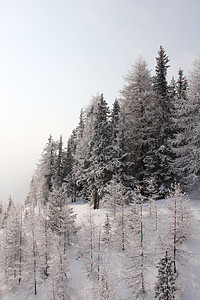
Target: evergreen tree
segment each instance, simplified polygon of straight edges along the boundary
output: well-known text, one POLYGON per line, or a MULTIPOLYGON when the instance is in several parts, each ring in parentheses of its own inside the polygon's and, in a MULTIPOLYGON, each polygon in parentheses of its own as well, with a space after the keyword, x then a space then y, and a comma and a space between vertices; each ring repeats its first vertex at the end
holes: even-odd
POLYGON ((185 126, 185 129, 184 134, 185 132, 186 141, 185 141, 187 145, 185 149, 183 149, 181 163, 182 161, 183 171, 185 168, 185 180, 188 190, 195 189, 193 188, 198 188, 200 172, 200 155, 199 146, 200 142, 199 127, 200 119, 199 117, 200 113, 199 109, 200 97, 200 59, 195 60, 193 65, 193 69, 190 73, 188 89, 188 100, 186 104, 185 103, 187 115, 185 126))
POLYGON ((8 201, 7 210, 4 212, 2 224, 3 228, 6 221, 7 218, 14 209, 15 211, 15 207, 14 202, 11 196, 9 196, 8 201))
POLYGON ((64 157, 65 175, 64 182, 66 186, 67 190, 67 195, 72 198, 72 202, 74 202, 76 198, 76 184, 73 169, 75 164, 74 155, 74 149, 73 140, 72 136, 71 136, 68 141, 67 146, 66 153, 65 151, 64 157))
POLYGON ((183 73, 183 70, 180 68, 178 72, 178 79, 176 83, 176 92, 177 98, 180 102, 187 98, 187 93, 186 93, 188 85, 188 82, 186 78, 183 73))
POLYGON ((53 189, 53 181, 55 177, 56 168, 55 167, 57 146, 53 139, 51 135, 50 136, 48 142, 43 151, 39 166, 38 167, 38 176, 41 187, 42 198, 43 200, 43 204, 45 204, 48 202, 48 198, 49 194, 53 189))
POLYGON ((64 157, 63 144, 62 135, 60 135, 60 139, 57 143, 57 154, 55 160, 55 167, 54 184, 55 188, 57 188, 61 187, 61 186, 64 181, 65 171, 64 161, 64 157))
POLYGON ((104 191, 104 196, 102 200, 102 206, 107 207, 113 212, 114 218, 116 215, 116 214, 120 209, 123 204, 128 204, 129 202, 128 196, 128 192, 127 188, 123 185, 117 176, 113 176, 112 180, 109 183, 105 188, 104 191))
POLYGON ((173 270, 173 262, 169 256, 168 258, 168 254, 166 250, 165 257, 161 259, 158 265, 158 273, 157 278, 158 280, 155 286, 155 298, 157 298, 161 300, 170 300, 175 299, 175 293, 176 289, 175 285, 176 277, 177 277, 173 270))
POLYGON ((159 197, 164 197, 173 180, 174 175, 170 166, 170 164, 173 158, 173 153, 171 147, 170 141, 173 137, 174 129, 172 118, 172 106, 169 95, 169 89, 167 81, 167 70, 169 66, 169 59, 165 52, 164 48, 161 45, 156 60, 157 64, 155 70, 156 74, 154 78, 154 88, 156 95, 156 99, 158 108, 157 123, 158 124, 157 131, 157 137, 156 148, 153 155, 154 165, 155 166, 154 175, 158 187, 159 197))
POLYGON ((92 135, 89 144, 88 150, 85 161, 85 167, 84 172, 87 178, 87 184, 89 191, 90 199, 93 205, 94 210, 99 208, 99 202, 102 195, 102 191, 104 186, 111 178, 111 173, 108 167, 109 156, 110 150, 109 144, 110 132, 110 128, 108 120, 108 115, 109 111, 107 103, 104 98, 102 93, 97 99, 97 106, 94 115, 94 119, 92 135))
POLYGON ((171 168, 175 168, 174 169, 175 176, 179 182, 180 181, 183 187, 186 188, 186 184, 187 168, 185 163, 187 158, 188 148, 188 142, 190 138, 187 131, 188 120, 187 105, 188 100, 187 93, 187 80, 183 74, 183 70, 179 69, 177 83, 176 81, 175 94, 173 99, 174 109, 173 118, 175 125, 175 133, 174 138, 171 142, 173 151, 175 155, 174 159, 171 164, 171 168))
POLYGON ((110 150, 109 167, 112 173, 112 176, 115 176, 121 179, 121 181, 125 181, 125 169, 126 167, 124 163, 125 158, 124 151, 124 121, 120 106, 118 100, 114 100, 113 108, 111 114, 111 118, 110 122, 111 132, 110 145, 111 149, 110 150))
POLYGON ((75 159, 75 163, 73 165, 73 173, 76 179, 77 187, 78 191, 79 189, 80 194, 84 199, 88 200, 89 195, 88 191, 89 191, 87 179, 88 179, 87 172, 84 170, 89 167, 89 163, 87 157, 87 155, 89 151, 89 146, 93 130, 94 118, 94 111, 97 104, 93 101, 91 105, 90 105, 83 111, 82 112, 80 120, 79 133, 79 137, 76 149, 75 159))
POLYGON ((73 209, 68 206, 67 199, 67 193, 64 187, 62 187, 58 190, 54 190, 51 194, 49 200, 49 205, 48 218, 49 226, 54 233, 59 236, 60 242, 62 245, 64 253, 65 253, 68 247, 71 243, 76 232, 74 223, 76 217, 73 213, 73 209))
POLYGON ((129 72, 125 79, 127 83, 121 92, 123 97, 122 102, 122 107, 124 115, 124 135, 125 137, 124 152, 126 167, 126 176, 129 181, 129 186, 133 188, 135 187, 137 183, 143 185, 149 175, 149 167, 147 161, 145 161, 147 154, 154 151, 155 147, 155 135, 157 131, 157 110, 155 101, 155 97, 152 86, 152 80, 146 62, 140 57, 136 62, 136 63, 129 72))
POLYGON ((25 241, 24 230, 22 220, 23 206, 14 206, 11 197, 9 200, 9 204, 7 212, 7 216, 4 224, 1 254, 1 265, 3 268, 3 279, 6 286, 8 290, 15 288, 24 280, 24 249, 25 241))

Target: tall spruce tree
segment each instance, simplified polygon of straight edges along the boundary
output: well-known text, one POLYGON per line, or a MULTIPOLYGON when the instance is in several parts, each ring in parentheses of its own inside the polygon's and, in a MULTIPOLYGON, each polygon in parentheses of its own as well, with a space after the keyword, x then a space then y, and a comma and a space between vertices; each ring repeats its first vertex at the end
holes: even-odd
POLYGON ((190 190, 196 188, 198 188, 200 179, 200 146, 199 148, 200 142, 200 133, 199 135, 200 129, 200 99, 200 57, 194 61, 192 70, 190 73, 189 80, 188 99, 186 109, 187 107, 188 117, 187 123, 185 129, 188 135, 187 146, 188 151, 185 155, 186 160, 184 164, 187 170, 186 183, 187 181, 187 189, 190 190))
POLYGON ((80 118, 79 127, 79 133, 78 135, 79 137, 76 149, 75 158, 75 162, 73 165, 73 173, 76 179, 77 187, 78 190, 82 197, 88 200, 89 195, 88 190, 87 173, 83 171, 88 168, 89 164, 88 160, 87 159, 87 155, 89 147, 89 143, 92 135, 93 130, 94 116, 94 111, 96 106, 96 102, 94 102, 94 98, 92 102, 92 103, 82 111, 80 118))
POLYGON ((189 117, 187 108, 188 104, 188 100, 187 91, 188 83, 186 78, 183 74, 183 70, 179 68, 178 75, 178 79, 175 85, 175 92, 173 100, 174 100, 174 110, 173 117, 175 125, 175 132, 174 139, 170 142, 172 142, 172 148, 175 155, 174 159, 171 166, 175 171, 175 175, 177 179, 181 184, 184 189, 186 189, 187 181, 186 183, 187 171, 187 166, 186 162, 188 154, 188 143, 191 138, 188 134, 188 125, 189 117))
POLYGON ((51 134, 45 147, 42 154, 38 168, 37 173, 38 171, 39 180, 41 188, 42 198, 43 200, 43 204, 46 204, 48 202, 48 198, 49 194, 53 189, 53 183, 55 176, 55 170, 56 152, 57 150, 56 143, 53 139, 51 134))
POLYGON ((85 161, 85 168, 84 172, 86 176, 87 180, 87 185, 89 189, 89 196, 93 205, 94 209, 99 209, 99 202, 102 195, 103 188, 106 183, 111 179, 111 174, 109 166, 110 144, 109 142, 110 138, 110 126, 108 121, 109 113, 108 105, 104 99, 103 94, 99 95, 101 96, 97 96, 97 106, 94 115, 93 131, 90 139, 87 153, 85 161))
POLYGON ((111 147, 109 163, 110 169, 112 173, 112 175, 116 176, 122 180, 124 181, 125 166, 124 161, 125 157, 124 152, 124 121, 120 106, 118 100, 115 100, 113 106, 111 114, 111 118, 110 122, 111 132, 110 147, 111 147))
POLYGON ((150 161, 145 161, 147 154, 149 155, 155 148, 155 136, 157 129, 157 111, 154 92, 152 86, 152 79, 146 63, 142 58, 139 58, 135 64, 125 77, 127 83, 121 92, 122 96, 122 107, 124 115, 124 134, 126 143, 125 144, 124 149, 126 157, 126 170, 127 180, 129 177, 129 186, 133 188, 137 183, 143 185, 149 175, 148 171, 149 167, 150 161))
POLYGON ((159 197, 163 197, 165 196, 174 176, 171 167, 170 169, 170 164, 173 158, 173 155, 171 147, 170 141, 173 137, 174 128, 173 130, 172 111, 171 103, 169 95, 169 89, 167 81, 167 70, 169 66, 169 59, 165 52, 164 48, 161 45, 158 53, 158 57, 156 57, 156 62, 157 62, 155 70, 156 74, 154 78, 154 88, 156 95, 156 99, 158 108, 157 123, 157 143, 156 148, 153 155, 154 165, 156 166, 154 174, 157 184, 159 197))

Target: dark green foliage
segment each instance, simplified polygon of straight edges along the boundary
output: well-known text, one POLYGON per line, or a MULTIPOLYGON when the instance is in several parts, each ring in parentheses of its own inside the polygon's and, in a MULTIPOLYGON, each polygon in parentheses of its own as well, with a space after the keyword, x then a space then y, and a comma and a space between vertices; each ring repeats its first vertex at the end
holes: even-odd
POLYGON ((161 300, 171 300, 175 299, 175 292, 176 290, 175 283, 177 275, 173 273, 173 262, 169 256, 168 258, 168 254, 166 250, 165 257, 161 259, 158 265, 158 274, 157 278, 158 280, 155 286, 155 298, 157 298, 161 300))
POLYGON ((97 99, 96 108, 94 114, 93 128, 89 142, 88 148, 84 163, 85 167, 83 171, 86 177, 87 176, 86 180, 91 201, 93 203, 94 209, 99 208, 99 201, 102 196, 102 189, 106 183, 111 179, 111 173, 109 169, 110 139, 111 136, 110 125, 108 121, 109 110, 106 102, 104 98, 102 93, 97 99))
POLYGON ((170 89, 167 82, 167 70, 169 66, 169 59, 165 52, 164 48, 161 45, 156 60, 157 64, 155 70, 156 74, 154 78, 154 88, 156 95, 157 105, 158 109, 157 122, 157 139, 155 151, 152 154, 152 159, 154 167, 154 177, 156 180, 158 190, 158 194, 160 198, 164 197, 167 193, 167 191, 174 179, 174 175, 173 170, 170 166, 173 159, 173 152, 171 146, 171 140, 173 139, 174 131, 174 124, 172 116, 172 105, 171 100, 172 90, 170 94, 170 89))

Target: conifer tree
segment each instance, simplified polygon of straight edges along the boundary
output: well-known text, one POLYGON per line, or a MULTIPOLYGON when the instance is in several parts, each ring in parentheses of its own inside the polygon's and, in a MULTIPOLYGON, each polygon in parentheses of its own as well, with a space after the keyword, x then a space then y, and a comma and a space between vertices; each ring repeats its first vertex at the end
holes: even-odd
POLYGON ((112 180, 109 183, 105 188, 104 191, 104 196, 102 202, 102 206, 108 207, 113 213, 115 219, 116 213, 122 208, 120 207, 124 204, 128 204, 129 202, 128 196, 127 189, 122 183, 117 176, 113 176, 112 180))
POLYGON ((140 57, 125 78, 127 85, 126 84, 121 92, 123 97, 121 101, 124 117, 124 131, 125 141, 123 154, 126 166, 126 176, 127 180, 125 184, 133 188, 138 184, 143 185, 151 171, 148 165, 150 162, 145 161, 147 155, 154 151, 155 147, 155 135, 157 131, 157 118, 155 98, 154 92, 152 86, 152 80, 146 62, 140 57))
POLYGON ((43 204, 45 204, 48 202, 48 198, 49 194, 53 189, 53 181, 55 177, 55 169, 56 153, 57 149, 56 148, 56 144, 51 135, 49 136, 48 142, 45 147, 42 154, 38 168, 38 172, 39 180, 41 187, 41 191, 43 200, 43 204))
POLYGON ((177 275, 174 273, 173 268, 173 262, 171 258, 168 255, 168 254, 166 250, 165 257, 161 259, 158 265, 158 272, 157 279, 158 279, 155 286, 155 298, 167 300, 171 300, 175 299, 175 292, 176 290, 175 283, 177 275))
POLYGON ((188 90, 187 94, 188 100, 185 104, 186 111, 185 126, 185 130, 184 132, 186 147, 182 149, 181 157, 180 162, 182 163, 182 167, 184 171, 185 178, 184 182, 188 190, 195 189, 193 188, 198 188, 199 181, 200 167, 200 159, 199 142, 200 144, 199 126, 200 121, 199 116, 200 90, 200 59, 196 59, 193 64, 193 68, 190 73, 188 86, 188 90))
POLYGON ((97 99, 97 106, 95 112, 93 127, 92 135, 90 140, 85 162, 85 168, 84 172, 86 176, 87 173, 87 184, 89 191, 90 195, 90 199, 93 205, 94 210, 99 208, 99 202, 102 195, 102 191, 104 186, 111 178, 111 174, 108 167, 108 163, 110 148, 109 149, 110 128, 108 120, 108 115, 109 111, 107 103, 104 98, 102 93, 97 99))
POLYGON ((1 255, 1 263, 3 274, 3 279, 6 286, 8 290, 12 289, 19 285, 24 279, 24 249, 25 241, 24 230, 22 220, 23 207, 19 205, 20 206, 15 206, 11 197, 10 196, 8 209, 7 214, 4 224, 2 244, 1 255))
POLYGON ((156 57, 156 62, 157 62, 155 70, 156 74, 154 78, 154 88, 156 95, 156 99, 158 108, 157 123, 157 137, 156 148, 153 155, 154 165, 155 167, 154 174, 157 184, 160 198, 165 196, 170 185, 173 181, 173 177, 174 177, 172 169, 170 168, 170 164, 173 158, 173 154, 169 140, 173 138, 174 127, 172 119, 172 107, 169 95, 169 89, 167 81, 167 70, 169 66, 169 59, 165 52, 164 48, 161 45, 158 53, 158 57, 156 57))
POLYGON ((125 157, 124 152, 124 120, 118 100, 114 100, 113 108, 111 114, 110 126, 111 128, 110 150, 109 167, 113 175, 117 177, 123 181, 125 181, 125 167, 126 169, 124 162, 125 157))
POLYGON ((89 192, 87 178, 87 172, 86 172, 89 167, 90 164, 88 160, 88 156, 89 146, 93 130, 94 116, 94 111, 96 106, 96 102, 92 101, 92 104, 87 107, 86 107, 84 111, 82 111, 80 121, 80 130, 79 128, 80 133, 78 135, 79 137, 76 149, 75 158, 75 162, 73 165, 73 173, 76 179, 77 187, 81 195, 84 199, 88 200, 89 195, 88 190, 89 192))
POLYGON ((63 248, 63 252, 65 253, 68 247, 69 246, 70 246, 74 236, 76 232, 74 223, 76 217, 73 213, 73 209, 68 206, 67 197, 67 193, 63 185, 59 190, 54 190, 51 194, 49 198, 49 203, 48 220, 49 226, 54 233, 58 236, 63 248))
POLYGON ((178 75, 178 79, 176 83, 175 95, 173 104, 174 106, 173 120, 175 124, 175 132, 174 139, 171 141, 174 154, 175 154, 174 159, 171 164, 171 166, 175 171, 175 175, 177 179, 181 184, 184 189, 186 189, 187 181, 187 176, 188 170, 186 161, 189 153, 188 154, 189 149, 188 144, 191 139, 191 133, 188 132, 188 126, 190 122, 189 119, 188 108, 189 100, 187 95, 187 91, 188 83, 185 76, 183 74, 183 70, 179 69, 178 75))
POLYGON ((64 167, 64 157, 63 144, 62 135, 60 135, 60 138, 58 142, 57 143, 57 154, 55 160, 55 167, 54 184, 55 188, 57 188, 61 187, 62 183, 63 183, 65 174, 64 167))

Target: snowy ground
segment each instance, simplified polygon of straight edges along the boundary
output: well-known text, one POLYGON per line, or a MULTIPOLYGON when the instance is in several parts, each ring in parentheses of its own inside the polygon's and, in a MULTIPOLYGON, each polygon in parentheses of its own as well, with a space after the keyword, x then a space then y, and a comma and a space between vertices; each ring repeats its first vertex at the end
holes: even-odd
MULTIPOLYGON (((178 264, 179 275, 177 283, 179 287, 179 290, 176 295, 176 299, 185 300, 196 300, 200 299, 200 202, 196 195, 192 195, 191 206, 191 210, 193 218, 190 230, 190 237, 184 243, 182 246, 184 250, 187 250, 186 259, 184 260, 182 265, 178 264)), ((76 221, 76 225, 78 229, 77 237, 74 243, 69 250, 69 266, 71 277, 72 299, 75 300, 96 300, 94 291, 91 282, 84 271, 84 266, 83 261, 80 256, 80 252, 77 246, 80 242, 78 239, 84 231, 85 225, 88 224, 88 219, 89 211, 92 211, 94 218, 94 222, 96 226, 103 226, 107 210, 101 208, 98 210, 93 211, 90 206, 82 201, 78 201, 78 202, 70 204, 77 216, 76 221)), ((115 282, 116 298, 121 300, 134 299, 128 292, 124 281, 119 279, 122 277, 124 265, 123 259, 117 253, 115 249, 112 251, 107 251, 105 255, 112 269, 112 276, 118 282, 115 282)), ((11 295, 11 294, 0 297, 1 300, 43 300, 41 299, 50 300, 45 296, 46 284, 49 283, 44 283, 40 288, 38 295, 28 295, 26 291, 16 291, 15 295, 11 295)), ((148 282, 147 289, 146 300, 154 299, 154 283, 157 272, 155 267, 149 267, 149 271, 147 276, 148 282)), ((165 209, 165 200, 157 201, 159 214, 160 212, 161 216, 165 209)))
MULTIPOLYGON (((178 265, 179 275, 177 284, 180 289, 176 294, 176 299, 187 300, 196 300, 200 299, 200 201, 193 196, 193 199, 191 200, 192 224, 190 231, 190 236, 187 241, 184 242, 183 249, 186 250, 186 259, 182 263, 178 265)), ((89 300, 95 300, 94 296, 91 290, 91 286, 83 272, 83 264, 81 260, 76 258, 78 255, 75 249, 72 248, 70 252, 70 264, 73 286, 72 284, 73 291, 73 299, 82 300, 86 299, 89 300)), ((82 202, 78 202, 71 205, 77 215, 77 225, 80 231, 84 227, 90 209, 89 205, 82 202)), ((116 257, 112 257, 112 253, 110 253, 110 260, 112 260, 113 273, 119 277, 123 271, 123 264, 119 257, 117 261, 116 257)), ((105 220, 106 210, 104 209, 100 209, 93 212, 94 214, 94 224, 103 226, 105 220)), ((118 295, 120 300, 133 299, 127 292, 125 284, 122 280, 117 286, 118 295)), ((149 268, 148 280, 154 284, 155 277, 157 273, 156 268, 149 268)), ((145 299, 153 299, 154 297, 153 286, 149 286, 145 299)), ((158 201, 158 209, 162 215, 164 208, 165 200, 161 201, 158 201)))
MULTIPOLYGON (((184 242, 183 249, 186 250, 186 259, 182 263, 178 265, 179 275, 177 283, 180 290, 176 294, 176 299, 187 300, 196 300, 200 299, 200 201, 194 195, 191 200, 192 225, 190 229, 190 236, 187 241, 184 242)), ((82 262, 76 259, 76 254, 72 248, 71 253, 71 261, 70 261, 72 273, 72 280, 74 284, 74 294, 73 299, 81 300, 88 299, 94 300, 95 299, 90 290, 90 285, 87 284, 87 279, 83 277, 82 262)), ((80 230, 84 225, 90 208, 89 205, 82 202, 72 204, 74 211, 77 215, 77 224, 80 230)), ((94 212, 94 218, 95 224, 103 226, 106 213, 106 209, 100 209, 95 211, 94 212)), ((122 284, 118 286, 118 292, 121 300, 131 299, 131 295, 127 293, 125 284, 122 280, 122 284)), ((117 274, 119 277, 122 272, 123 266, 120 257, 118 262, 115 260, 112 265, 113 267, 113 274, 117 274)), ((155 268, 149 268, 148 281, 153 283, 157 273, 155 268)), ((153 286, 149 286, 145 299, 153 299, 154 297, 153 286)), ((158 209, 162 215, 164 208, 165 200, 161 201, 158 201, 158 209)), ((110 253, 112 260, 112 252, 111 255, 110 253)))

